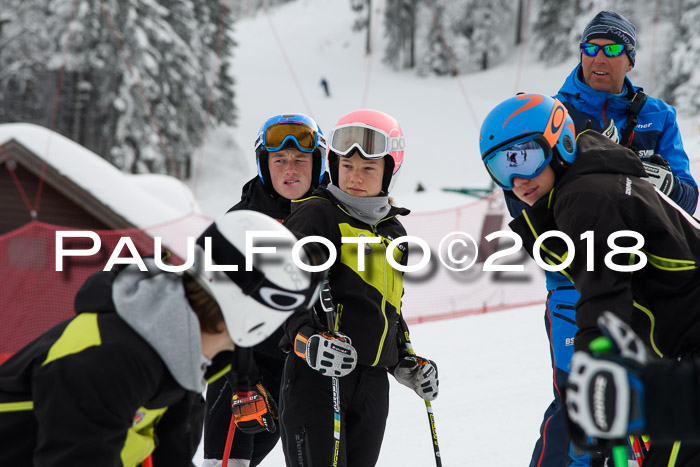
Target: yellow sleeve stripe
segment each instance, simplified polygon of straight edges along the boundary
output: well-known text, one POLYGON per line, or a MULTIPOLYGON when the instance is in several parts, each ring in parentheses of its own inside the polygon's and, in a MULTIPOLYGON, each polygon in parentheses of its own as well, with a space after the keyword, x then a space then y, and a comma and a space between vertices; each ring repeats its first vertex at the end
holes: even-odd
POLYGON ((101 345, 101 338, 96 313, 81 313, 68 324, 59 338, 52 346, 49 350, 46 359, 42 364, 42 367, 54 361, 69 355, 78 353, 90 347, 101 345))
POLYGON ((33 410, 34 406, 33 405, 33 401, 21 401, 19 402, 14 402, 0 403, 0 413, 27 411, 33 410))

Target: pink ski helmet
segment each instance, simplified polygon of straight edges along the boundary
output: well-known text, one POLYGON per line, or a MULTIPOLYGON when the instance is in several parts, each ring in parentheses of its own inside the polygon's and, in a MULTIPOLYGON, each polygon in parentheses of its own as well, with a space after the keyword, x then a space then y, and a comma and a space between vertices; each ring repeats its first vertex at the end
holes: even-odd
POLYGON ((361 157, 367 159, 385 158, 385 166, 382 187, 383 192, 388 193, 393 188, 404 158, 405 142, 402 131, 396 119, 380 111, 368 109, 361 109, 349 113, 340 118, 331 132, 328 141, 328 163, 332 183, 338 183, 338 171, 339 157, 350 157, 355 150, 361 157))

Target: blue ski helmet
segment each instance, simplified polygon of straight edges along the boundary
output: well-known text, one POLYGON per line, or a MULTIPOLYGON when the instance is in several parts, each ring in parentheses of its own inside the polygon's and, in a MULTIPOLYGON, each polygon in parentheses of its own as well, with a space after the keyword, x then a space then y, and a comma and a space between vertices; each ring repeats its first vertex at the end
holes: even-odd
POLYGON ((313 162, 311 190, 315 188, 322 182, 326 165, 326 141, 320 128, 313 118, 303 114, 280 114, 270 118, 262 124, 255 141, 256 163, 259 177, 264 185, 272 189, 269 171, 267 163, 269 152, 274 152, 285 148, 292 147, 306 153, 311 153, 313 162))
POLYGON ((566 108, 560 101, 552 97, 538 94, 520 94, 506 100, 494 108, 487 116, 482 125, 480 135, 480 150, 483 162, 492 179, 502 188, 507 191, 512 190, 512 177, 533 178, 540 174, 545 167, 553 161, 555 172, 573 163, 576 158, 575 128, 566 108))

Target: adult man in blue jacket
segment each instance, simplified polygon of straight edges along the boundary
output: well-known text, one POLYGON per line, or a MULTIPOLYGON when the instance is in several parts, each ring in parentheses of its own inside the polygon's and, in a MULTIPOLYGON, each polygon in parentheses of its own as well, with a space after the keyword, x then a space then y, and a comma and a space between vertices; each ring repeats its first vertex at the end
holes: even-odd
MULTIPOLYGON (((649 176, 648 180, 683 209, 692 215, 697 205, 698 187, 690 173, 688 157, 683 148, 674 108, 662 101, 644 94, 641 87, 633 86, 626 74, 635 66, 636 52, 636 34, 634 25, 621 15, 611 11, 601 11, 586 25, 581 38, 581 60, 568 77, 556 96, 566 107, 574 122, 577 134, 585 127, 590 127, 607 135, 635 151, 640 157, 649 176)), ((547 300, 545 324, 550 344, 554 384, 554 400, 545 412, 540 435, 531 458, 531 467, 550 467, 567 465, 570 457, 572 466, 594 466, 597 462, 570 444, 564 425, 560 392, 567 378, 576 330, 575 319, 575 305, 580 296, 570 281, 558 272, 547 272, 547 300)), ((525 206, 524 202, 505 197, 512 217, 519 216, 525 206)))

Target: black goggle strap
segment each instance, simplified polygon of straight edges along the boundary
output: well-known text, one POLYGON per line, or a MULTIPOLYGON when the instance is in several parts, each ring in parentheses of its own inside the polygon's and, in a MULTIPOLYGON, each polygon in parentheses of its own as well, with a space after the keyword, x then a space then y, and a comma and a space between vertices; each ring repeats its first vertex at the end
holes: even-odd
MULTIPOLYGON (((258 269, 254 265, 251 271, 245 271, 245 256, 236 248, 231 248, 229 241, 215 228, 206 233, 211 238, 210 243, 211 258, 214 263, 221 265, 234 265, 238 266, 238 271, 223 271, 218 274, 224 274, 241 289, 244 294, 253 298, 261 304, 279 311, 291 311, 300 308, 308 309, 318 298, 318 288, 324 273, 311 273, 311 286, 299 291, 286 289, 272 282, 258 269), (317 286, 314 281, 319 281, 317 286)), ((315 265, 324 263, 313 263, 318 260, 309 255, 309 260, 315 265)))

